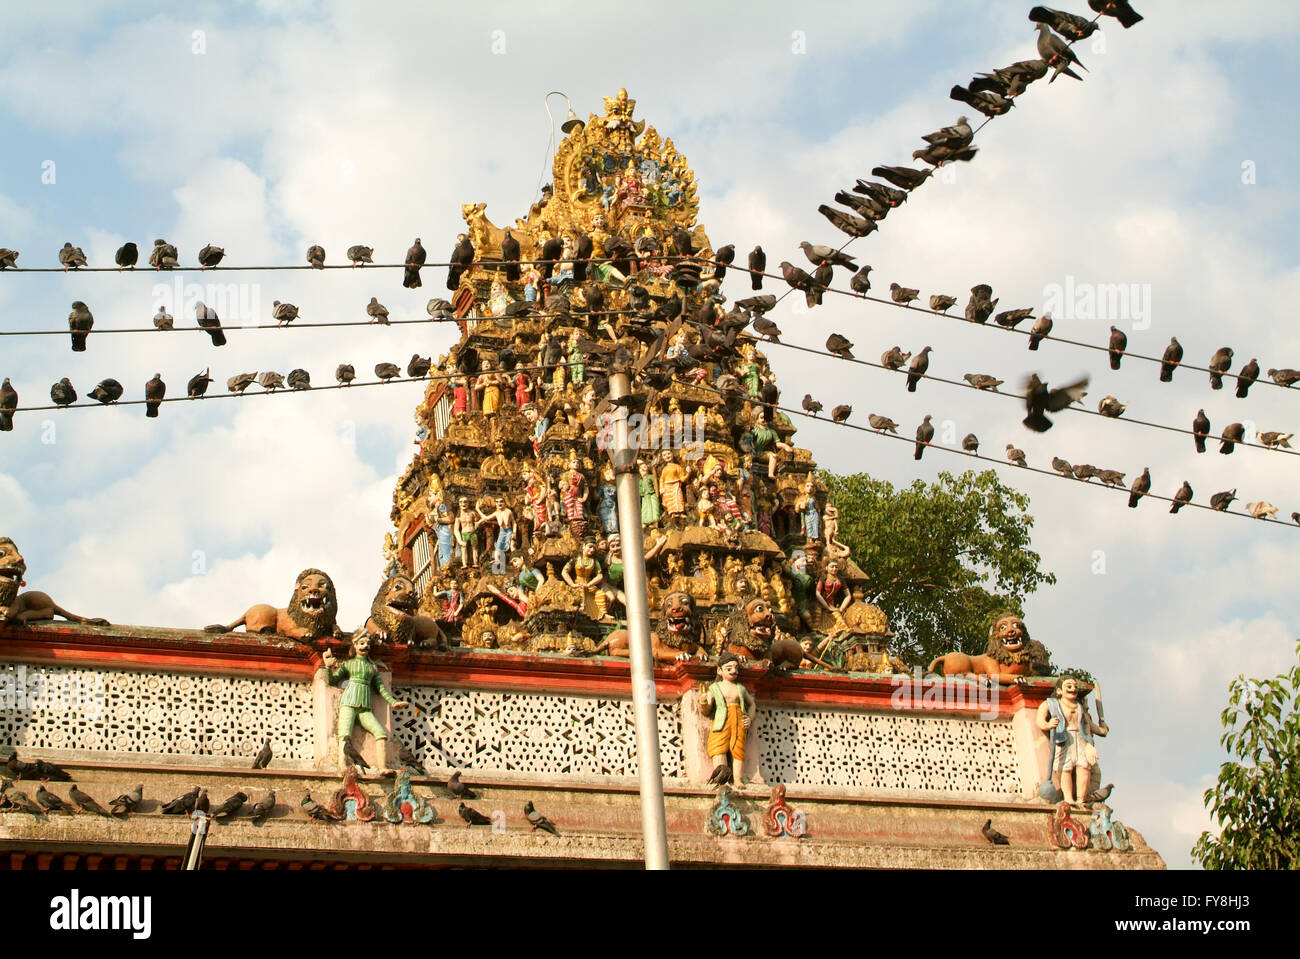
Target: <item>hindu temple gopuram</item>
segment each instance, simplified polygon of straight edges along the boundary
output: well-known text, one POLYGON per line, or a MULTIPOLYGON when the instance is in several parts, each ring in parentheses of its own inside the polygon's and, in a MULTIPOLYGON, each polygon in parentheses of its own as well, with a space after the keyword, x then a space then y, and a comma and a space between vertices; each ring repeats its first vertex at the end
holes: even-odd
POLYGON ((459 325, 460 342, 436 362, 414 417, 419 450, 398 481, 370 610, 339 609, 332 577, 305 555, 297 582, 271 583, 236 609, 212 608, 209 625, 122 627, 70 612, 77 598, 19 589, 29 572, 18 544, 0 538, 0 846, 10 868, 110 868, 319 869, 590 865, 637 867, 643 862, 624 571, 610 442, 616 414, 632 429, 652 624, 659 743, 671 863, 688 866, 1163 869, 1161 857, 1121 821, 1098 762, 1109 730, 1087 684, 1048 673, 1049 653, 1014 614, 991 624, 987 654, 908 664, 892 653, 887 617, 863 598, 868 576, 838 537, 838 514, 782 405, 763 347, 780 331, 752 321, 766 310, 762 300, 727 304, 720 285, 736 251, 714 246, 700 221, 695 177, 674 144, 640 119, 624 89, 559 143, 550 186, 524 217, 497 226, 482 203, 467 204, 446 295, 429 302, 430 316, 459 325), (633 371, 632 396, 611 403, 609 377, 616 367, 633 371), (213 817, 199 858, 190 839, 196 808, 213 817))

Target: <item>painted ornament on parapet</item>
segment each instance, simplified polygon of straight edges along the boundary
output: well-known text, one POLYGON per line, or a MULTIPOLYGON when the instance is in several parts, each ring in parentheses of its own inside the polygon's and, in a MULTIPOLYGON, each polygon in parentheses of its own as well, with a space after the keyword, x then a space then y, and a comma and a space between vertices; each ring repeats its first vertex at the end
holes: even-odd
POLYGON ((43 592, 32 590, 20 593, 27 567, 24 559, 13 541, 7 537, 0 537, 0 623, 13 623, 22 627, 34 622, 51 621, 57 616, 68 621, 87 625, 110 626, 106 619, 79 616, 57 605, 49 595, 43 592))
POLYGON ((1113 810, 1105 803, 1097 803, 1092 807, 1093 817, 1089 829, 1094 848, 1100 851, 1109 851, 1126 852, 1131 851, 1131 845, 1126 828, 1122 822, 1113 817, 1113 810))
POLYGON ((772 837, 804 838, 807 834, 807 825, 804 815, 790 806, 786 801, 786 788, 784 784, 775 784, 772 790, 771 800, 766 810, 765 825, 767 834, 772 837))
POLYGON ((357 769, 349 765, 344 769, 342 778, 343 784, 334 794, 331 805, 331 811, 342 820, 351 821, 369 822, 375 819, 376 810, 369 797, 357 782, 357 769))
POLYGON ((707 830, 711 836, 746 836, 750 830, 749 824, 744 816, 731 800, 730 789, 724 785, 719 790, 716 801, 711 810, 707 830))
POLYGON ((286 607, 279 609, 269 604, 256 604, 230 625, 215 624, 205 627, 206 631, 221 633, 234 631, 242 625, 247 632, 281 636, 311 645, 319 640, 329 638, 346 639, 337 624, 338 601, 335 587, 331 578, 320 569, 310 568, 301 572, 296 580, 290 601, 286 607))
POLYGON ((433 823, 437 817, 436 809, 431 803, 415 794, 410 782, 410 773, 408 769, 404 768, 398 771, 394 788, 386 797, 383 810, 384 818, 391 823, 433 823))

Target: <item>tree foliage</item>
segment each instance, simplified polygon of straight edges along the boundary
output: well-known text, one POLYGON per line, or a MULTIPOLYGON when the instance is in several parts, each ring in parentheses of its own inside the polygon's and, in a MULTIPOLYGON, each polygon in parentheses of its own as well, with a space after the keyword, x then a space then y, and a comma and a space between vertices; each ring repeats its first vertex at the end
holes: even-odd
POLYGON ((1229 704, 1220 717, 1225 731, 1220 743, 1235 760, 1221 765, 1217 785, 1204 793, 1204 801, 1221 830, 1217 837, 1204 831, 1191 851, 1205 869, 1300 869, 1300 648, 1297 644, 1297 666, 1271 680, 1254 680, 1239 676, 1231 683, 1229 704))
POLYGON ((867 599, 885 611, 897 636, 894 648, 903 659, 926 666, 932 658, 955 649, 974 654, 984 653, 993 617, 1005 610, 1021 612, 1024 599, 1041 585, 1055 584, 1055 575, 1040 570, 1041 557, 1030 549, 1031 516, 1026 512, 1030 497, 999 482, 995 471, 969 472, 956 476, 942 471, 934 485, 918 480, 902 490, 864 474, 841 476, 823 472, 821 478, 840 513, 839 540, 851 548, 853 561, 868 575, 867 599))

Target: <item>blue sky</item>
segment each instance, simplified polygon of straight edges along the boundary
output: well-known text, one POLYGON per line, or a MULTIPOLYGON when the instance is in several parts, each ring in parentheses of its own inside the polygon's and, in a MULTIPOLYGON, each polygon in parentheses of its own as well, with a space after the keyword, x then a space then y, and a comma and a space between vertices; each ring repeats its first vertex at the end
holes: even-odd
MULTIPOLYGON (((227 248, 227 263, 298 263, 314 241, 337 263, 348 245, 364 241, 391 262, 419 235, 435 260, 444 258, 462 225, 460 204, 485 200, 492 221, 507 224, 533 200, 549 132, 541 95, 560 88, 584 118, 623 85, 638 102, 637 114, 673 140, 696 172, 709 237, 797 261, 797 241, 840 242, 815 209, 878 163, 904 164, 921 137, 964 112, 946 93, 976 73, 1035 55, 1026 3, 671 5, 649 18, 645 6, 484 4, 449 17, 444 6, 268 3, 134 6, 129 17, 103 3, 60 12, 10 10, 0 55, 0 244, 21 250, 21 266, 51 266, 68 239, 102 266, 123 240, 170 239, 188 263, 207 241, 227 248)), ((1130 348, 1156 354, 1176 334, 1198 364, 1225 343, 1266 366, 1300 367, 1300 341, 1289 306, 1298 291, 1293 162, 1298 10, 1276 4, 1145 1, 1145 22, 1080 44, 1086 80, 1039 84, 979 135, 980 154, 949 183, 931 183, 851 251, 874 266, 877 290, 891 282, 959 295, 987 281, 1008 305, 1038 306, 1051 283, 1150 284, 1152 328, 1130 331, 1130 348)), ((199 626, 284 594, 298 569, 319 565, 339 581, 346 621, 359 617, 374 589, 395 476, 410 461, 418 387, 397 385, 358 393, 168 405, 156 421, 134 408, 23 415, 0 445, 0 516, 29 559, 30 579, 73 607, 123 622, 199 626)), ((1120 497, 1006 469, 1001 477, 1031 494, 1036 546, 1061 582, 1030 599, 1028 625, 1065 662, 1080 663, 1104 681, 1113 734, 1101 751, 1117 809, 1176 867, 1207 822, 1199 797, 1218 771, 1218 716, 1234 674, 1274 675, 1292 658, 1298 610, 1292 570, 1300 531, 1190 511, 1174 518, 1152 503, 1130 512, 1120 497)), ((890 415, 909 430, 928 412, 996 452, 1012 441, 1043 466, 1054 454, 1138 473, 1150 465, 1158 493, 1189 479, 1201 501, 1220 488, 1300 510, 1294 462, 1256 449, 1196 457, 1189 438, 1072 416, 1043 438, 1027 434, 1012 403, 927 384, 914 396, 883 374, 775 348, 767 351, 784 391, 890 415)), ((932 373, 991 372, 1014 383, 1034 368, 1050 380, 1091 371, 1090 400, 1114 393, 1140 418, 1186 426, 1203 405, 1216 428, 1247 417, 1266 430, 1295 428, 1300 396, 1257 387, 1245 402, 1189 373, 1159 385, 1152 368, 1130 362, 1113 374, 1097 354, 1057 347, 1030 355, 1016 342, 946 321, 830 299, 817 312, 777 316, 792 341, 819 347, 832 329, 847 333, 870 359, 891 345, 933 345, 932 373)), ((175 394, 206 365, 220 381, 241 370, 307 368, 323 383, 342 360, 363 368, 449 350, 453 335, 442 326, 244 333, 216 352, 200 337, 96 337, 77 355, 62 337, 0 338, 0 367, 31 404, 66 374, 84 396, 105 375, 121 379, 133 396, 159 370, 175 394)), ((132 275, 0 275, 0 329, 60 328, 73 298, 88 302, 100 327, 148 325, 160 296, 151 270, 132 275)), ((298 303, 306 321, 357 317, 374 294, 398 317, 420 317, 443 276, 405 292, 391 272, 229 275, 184 280, 239 284, 266 322, 272 298, 298 303)), ((966 467, 957 456, 930 454, 918 465, 904 446, 808 423, 798 437, 827 469, 869 472, 899 484, 966 467)), ((1061 321, 1060 334, 1101 343, 1112 319, 1061 321)))

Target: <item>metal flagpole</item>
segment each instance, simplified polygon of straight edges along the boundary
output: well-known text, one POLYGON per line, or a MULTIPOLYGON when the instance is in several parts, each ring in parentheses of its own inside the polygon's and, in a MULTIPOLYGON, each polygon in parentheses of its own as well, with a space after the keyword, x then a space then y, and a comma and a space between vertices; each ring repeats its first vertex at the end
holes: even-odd
MULTIPOLYGON (((665 809, 657 722, 656 697, 651 649, 648 595, 638 484, 635 468, 637 450, 629 444, 627 409, 615 405, 615 432, 611 455, 614 464, 630 649, 630 658, 646 869, 664 870, 669 868, 665 809)), ((609 375, 609 398, 613 403, 630 393, 629 376, 624 370, 609 375)))

